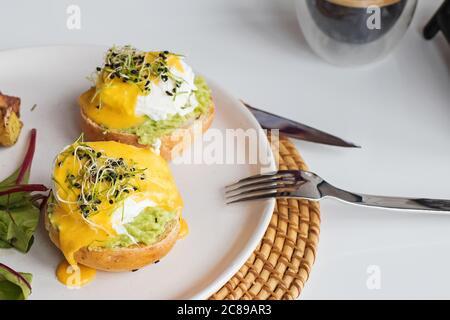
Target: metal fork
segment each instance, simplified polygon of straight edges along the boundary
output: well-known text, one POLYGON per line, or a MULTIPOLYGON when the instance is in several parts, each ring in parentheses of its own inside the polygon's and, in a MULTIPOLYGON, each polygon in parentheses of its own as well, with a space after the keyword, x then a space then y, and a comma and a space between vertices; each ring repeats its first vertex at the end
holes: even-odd
POLYGON ((314 173, 308 171, 296 170, 281 170, 274 172, 261 174, 245 178, 229 186, 225 187, 225 195, 227 204, 251 200, 271 198, 291 198, 318 201, 324 198, 331 197, 352 204, 364 206, 395 209, 427 211, 446 212, 450 213, 450 200, 446 200, 419 198, 409 198, 378 196, 355 193, 336 188, 314 173))

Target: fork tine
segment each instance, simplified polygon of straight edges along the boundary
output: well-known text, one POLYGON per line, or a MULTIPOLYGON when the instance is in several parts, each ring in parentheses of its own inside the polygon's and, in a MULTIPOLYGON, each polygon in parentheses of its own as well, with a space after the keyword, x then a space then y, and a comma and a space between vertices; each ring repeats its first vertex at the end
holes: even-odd
POLYGON ((292 173, 288 172, 275 172, 271 173, 265 174, 260 174, 245 178, 240 180, 233 184, 227 186, 224 188, 228 191, 231 191, 245 186, 255 184, 267 182, 274 181, 282 179, 288 179, 295 180, 295 176, 292 173))
POLYGON ((240 186, 232 189, 225 190, 225 196, 230 197, 248 192, 255 191, 262 191, 267 190, 284 188, 293 187, 297 185, 296 179, 286 179, 284 180, 272 180, 262 182, 258 182, 240 186))
POLYGON ((272 198, 276 198, 289 197, 290 193, 296 190, 294 189, 296 188, 285 188, 281 189, 273 189, 269 190, 252 192, 244 193, 234 196, 227 198, 226 204, 230 204, 240 202, 254 200, 272 198))

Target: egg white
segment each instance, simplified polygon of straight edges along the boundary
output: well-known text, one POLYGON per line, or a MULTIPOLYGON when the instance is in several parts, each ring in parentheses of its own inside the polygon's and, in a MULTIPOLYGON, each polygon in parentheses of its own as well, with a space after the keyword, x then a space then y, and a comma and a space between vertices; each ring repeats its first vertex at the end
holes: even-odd
POLYGON ((150 85, 150 94, 138 96, 137 102, 135 108, 135 113, 137 116, 141 116, 145 115, 156 121, 165 120, 172 116, 177 114, 181 115, 185 115, 193 111, 198 106, 198 102, 195 96, 195 90, 197 90, 194 82, 195 78, 195 75, 191 67, 184 62, 180 56, 180 62, 183 68, 183 72, 180 72, 176 67, 169 67, 169 71, 176 77, 182 80, 181 86, 177 89, 177 94, 174 96, 167 95, 166 91, 171 92, 175 85, 174 80, 168 79, 166 82, 162 81, 152 81, 150 85))
POLYGON ((135 243, 137 243, 136 239, 129 234, 126 229, 124 225, 133 221, 145 208, 150 207, 155 207, 156 205, 152 200, 146 199, 141 201, 137 201, 131 196, 124 200, 122 204, 112 213, 111 217, 111 221, 112 227, 118 235, 124 234, 128 236, 135 243))

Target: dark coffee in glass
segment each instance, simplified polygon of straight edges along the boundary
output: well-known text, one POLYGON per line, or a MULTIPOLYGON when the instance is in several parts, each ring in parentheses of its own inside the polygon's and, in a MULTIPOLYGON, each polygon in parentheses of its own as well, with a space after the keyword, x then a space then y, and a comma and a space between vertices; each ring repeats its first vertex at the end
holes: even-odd
POLYGON ((395 24, 402 14, 408 0, 305 0, 312 17, 319 29, 331 38, 337 41, 354 44, 364 44, 372 42, 378 39, 387 33, 395 24), (376 20, 379 18, 379 28, 368 28, 368 20, 372 17, 377 14, 376 20), (379 9, 379 15, 372 10, 367 10, 370 5, 376 5, 379 9))

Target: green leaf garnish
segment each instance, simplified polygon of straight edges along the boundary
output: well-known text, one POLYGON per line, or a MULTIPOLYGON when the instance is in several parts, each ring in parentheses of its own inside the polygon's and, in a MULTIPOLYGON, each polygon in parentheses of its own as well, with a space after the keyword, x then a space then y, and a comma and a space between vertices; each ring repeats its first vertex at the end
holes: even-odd
POLYGON ((0 300, 25 300, 31 293, 31 287, 32 275, 29 273, 20 273, 1 263, 0 264, 0 300))
POLYGON ((31 192, 38 191, 47 191, 46 187, 39 184, 28 184, 32 161, 35 149, 36 135, 36 129, 31 130, 31 137, 28 149, 22 164, 14 173, 0 183, 0 248, 9 248, 13 247, 22 252, 28 252, 33 242, 33 235, 39 220, 39 210, 34 204, 38 198, 32 197, 31 192))

